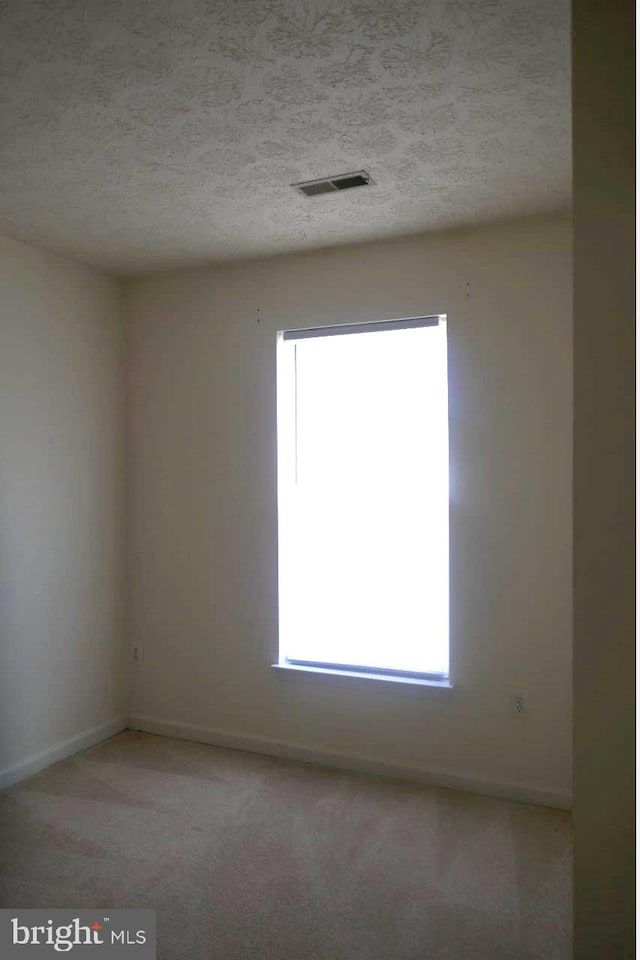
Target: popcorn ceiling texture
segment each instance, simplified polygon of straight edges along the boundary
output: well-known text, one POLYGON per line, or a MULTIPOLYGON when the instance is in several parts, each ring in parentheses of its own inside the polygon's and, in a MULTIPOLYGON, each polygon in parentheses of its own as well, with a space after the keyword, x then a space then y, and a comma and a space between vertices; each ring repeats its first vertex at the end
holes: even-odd
POLYGON ((0 231, 119 273, 140 274, 163 268, 328 246, 558 209, 570 203, 570 9, 566 0, 306 0, 0 0, 0 231), (370 172, 376 186, 310 200, 296 194, 290 183, 362 168, 370 172))

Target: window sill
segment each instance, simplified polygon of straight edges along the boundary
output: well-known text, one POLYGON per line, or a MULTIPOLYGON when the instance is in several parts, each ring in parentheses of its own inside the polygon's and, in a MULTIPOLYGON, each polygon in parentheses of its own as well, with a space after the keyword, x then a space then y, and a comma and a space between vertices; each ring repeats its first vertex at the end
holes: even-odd
POLYGON ((336 679, 354 680, 369 683, 378 683, 434 689, 448 691, 453 689, 453 685, 449 679, 443 680, 436 680, 407 676, 334 669, 327 667, 315 667, 284 663, 273 663, 272 668, 294 674, 303 674, 310 675, 315 674, 336 679))

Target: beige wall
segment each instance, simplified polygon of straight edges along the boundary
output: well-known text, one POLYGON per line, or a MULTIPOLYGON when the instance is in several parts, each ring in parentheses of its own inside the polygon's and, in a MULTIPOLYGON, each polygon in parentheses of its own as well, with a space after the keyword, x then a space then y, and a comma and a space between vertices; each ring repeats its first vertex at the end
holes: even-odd
POLYGON ((533 219, 487 228, 172 274, 128 285, 130 332, 131 636, 144 646, 144 663, 134 669, 133 723, 181 722, 243 738, 260 738, 469 778, 480 783, 520 785, 529 795, 566 803, 571 789, 571 227, 569 217, 533 219), (452 664, 455 686, 453 694, 286 675, 269 668, 277 653, 275 398, 275 333, 280 328, 438 313, 449 316, 451 417, 452 664), (527 690, 531 715, 521 720, 509 716, 508 692, 527 690))
POLYGON ((634 354, 634 4, 628 0, 597 4, 586 0, 575 0, 574 5, 575 394, 575 637, 574 641, 575 715, 575 960, 623 960, 634 956, 634 672, 635 643, 634 556, 634 354))
POLYGON ((33 768, 19 765, 126 713, 122 617, 123 426, 121 293, 118 284, 98 272, 0 237, 0 782, 33 768))

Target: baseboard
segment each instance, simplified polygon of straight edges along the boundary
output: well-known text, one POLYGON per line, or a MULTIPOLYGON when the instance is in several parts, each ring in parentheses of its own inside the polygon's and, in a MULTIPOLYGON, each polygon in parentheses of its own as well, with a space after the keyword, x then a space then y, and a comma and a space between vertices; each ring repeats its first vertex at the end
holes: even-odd
POLYGON ((470 774, 392 764, 365 757, 257 737, 245 734, 201 727, 183 722, 169 721, 139 715, 130 717, 128 724, 129 729, 287 759, 296 760, 356 772, 386 776, 526 803, 568 810, 572 809, 572 795, 567 791, 551 788, 543 788, 529 784, 487 781, 470 774))
POLYGON ((572 796, 570 792, 552 788, 543 788, 530 784, 488 781, 466 772, 454 772, 431 768, 420 768, 384 762, 367 757, 263 738, 241 733, 201 727, 187 723, 142 716, 132 716, 128 718, 118 717, 50 747, 0 772, 0 789, 6 788, 45 768, 116 734, 127 728, 172 737, 206 743, 218 746, 356 772, 386 776, 522 802, 568 810, 572 809, 572 796))
POLYGON ((15 765, 0 771, 0 789, 10 786, 45 768, 116 734, 126 729, 128 725, 127 718, 123 716, 115 718, 56 744, 36 754, 32 755, 15 765))

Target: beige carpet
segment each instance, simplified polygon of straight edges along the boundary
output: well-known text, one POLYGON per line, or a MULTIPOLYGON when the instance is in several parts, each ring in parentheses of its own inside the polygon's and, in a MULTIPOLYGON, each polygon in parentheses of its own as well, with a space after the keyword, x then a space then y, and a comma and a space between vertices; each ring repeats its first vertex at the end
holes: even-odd
POLYGON ((0 794, 0 905, 11 907, 156 907, 160 960, 526 960, 570 960, 571 817, 563 812, 372 777, 344 773, 192 743, 127 731, 0 794))

